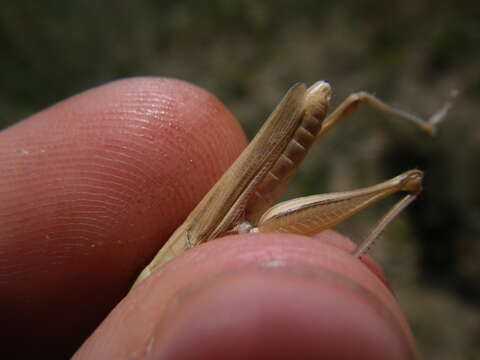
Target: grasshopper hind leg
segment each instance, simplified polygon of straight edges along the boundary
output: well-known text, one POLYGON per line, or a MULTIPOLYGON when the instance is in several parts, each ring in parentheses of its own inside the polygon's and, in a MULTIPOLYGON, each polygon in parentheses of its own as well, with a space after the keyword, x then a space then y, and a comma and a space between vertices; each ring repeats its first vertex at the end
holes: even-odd
POLYGON ((357 213, 394 193, 401 191, 409 193, 393 206, 374 227, 366 238, 353 253, 354 257, 359 257, 366 252, 393 219, 414 200, 421 191, 423 174, 420 170, 411 170, 382 183, 358 190, 304 197, 282 202, 271 208, 263 215, 254 231, 293 233, 304 235, 313 235, 336 225, 357 213))

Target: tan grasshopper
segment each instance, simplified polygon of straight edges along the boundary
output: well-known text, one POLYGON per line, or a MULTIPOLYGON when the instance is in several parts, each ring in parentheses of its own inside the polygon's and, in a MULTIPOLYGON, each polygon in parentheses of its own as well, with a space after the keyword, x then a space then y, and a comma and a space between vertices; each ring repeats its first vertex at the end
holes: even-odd
POLYGON ((304 197, 283 202, 272 206, 295 172, 311 146, 326 133, 339 121, 366 102, 379 110, 396 115, 408 120, 430 135, 435 133, 437 123, 443 119, 451 105, 448 101, 440 110, 427 120, 387 105, 372 95, 362 92, 351 94, 337 109, 327 116, 331 93, 331 86, 322 80, 308 88, 303 84, 296 84, 288 92, 247 147, 194 209, 180 227, 176 230, 150 263, 141 273, 134 286, 147 277, 157 267, 192 247, 227 234, 254 232, 282 232, 312 235, 334 226, 372 204, 398 191, 404 191, 408 194, 391 208, 354 252, 352 256, 359 257, 366 251, 385 228, 421 191, 423 173, 418 170, 411 170, 382 183, 358 190, 304 197))

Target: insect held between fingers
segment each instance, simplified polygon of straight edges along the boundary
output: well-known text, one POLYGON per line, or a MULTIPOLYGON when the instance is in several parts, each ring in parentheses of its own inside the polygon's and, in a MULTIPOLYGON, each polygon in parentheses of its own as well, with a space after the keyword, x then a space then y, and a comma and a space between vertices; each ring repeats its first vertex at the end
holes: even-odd
POLYGON ((445 116, 451 106, 449 102, 426 121, 417 116, 395 108, 364 92, 350 95, 337 109, 327 116, 331 95, 331 86, 322 80, 308 88, 303 84, 296 84, 288 92, 247 147, 194 209, 180 227, 176 230, 135 282, 134 287, 151 273, 157 267, 191 247, 228 234, 264 231, 275 232, 285 232, 309 235, 328 229, 374 203, 398 191, 405 191, 409 193, 388 211, 354 252, 353 256, 361 256, 385 228, 420 192, 423 175, 420 170, 411 170, 377 185, 358 190, 300 198, 284 202, 272 207, 301 163, 310 147, 339 121, 351 113, 364 103, 368 103, 378 110, 392 114, 408 120, 428 134, 433 135, 437 125, 445 116))

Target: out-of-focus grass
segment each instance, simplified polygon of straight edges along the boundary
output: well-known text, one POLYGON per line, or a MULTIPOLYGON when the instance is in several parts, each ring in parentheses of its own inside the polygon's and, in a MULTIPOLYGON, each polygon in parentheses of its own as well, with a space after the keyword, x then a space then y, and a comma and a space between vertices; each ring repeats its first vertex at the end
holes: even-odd
MULTIPOLYGON (((311 83, 322 78, 332 83, 335 93, 333 103, 337 104, 352 91, 367 90, 403 108, 426 115, 437 109, 447 98, 450 90, 459 89, 461 94, 449 118, 434 139, 426 138, 411 126, 364 108, 329 134, 310 155, 285 196, 290 197, 320 192, 345 190, 372 184, 408 169, 417 167, 426 171, 425 193, 387 232, 373 253, 390 277, 413 328, 422 353, 426 359, 474 359, 479 355, 480 321, 478 306, 480 301, 479 264, 480 192, 476 183, 480 177, 480 131, 477 123, 480 95, 479 47, 480 39, 480 5, 464 0, 437 2, 412 0, 383 2, 350 0, 338 3, 315 1, 179 1, 175 2, 138 0, 134 3, 115 1, 79 2, 6 2, 0 12, 0 73, 0 125, 6 126, 79 91, 122 77, 144 75, 177 77, 204 87, 224 101, 242 122, 248 134, 253 135, 290 85, 298 81, 311 83)), ((358 239, 385 209, 385 205, 351 222, 346 231, 358 239)))

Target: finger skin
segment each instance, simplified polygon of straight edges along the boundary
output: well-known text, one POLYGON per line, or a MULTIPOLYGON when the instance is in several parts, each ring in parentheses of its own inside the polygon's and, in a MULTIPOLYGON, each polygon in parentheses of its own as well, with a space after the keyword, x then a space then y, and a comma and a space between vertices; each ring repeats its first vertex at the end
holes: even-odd
POLYGON ((337 234, 329 231, 316 238, 279 234, 256 234, 232 236, 215 240, 189 250, 158 269, 126 297, 111 313, 74 356, 76 360, 105 358, 126 359, 134 358, 157 359, 322 359, 415 359, 415 346, 408 326, 391 292, 382 279, 365 263, 355 258, 339 244, 349 242, 337 234))
POLYGON ((0 134, 0 299, 3 340, 2 351, 19 357, 41 353, 48 358, 64 358, 71 354, 126 293, 137 275, 172 232, 238 155, 246 144, 245 136, 231 114, 215 97, 194 86, 178 80, 154 78, 136 78, 114 82, 88 91, 61 102, 7 129, 0 134))

